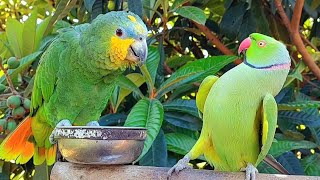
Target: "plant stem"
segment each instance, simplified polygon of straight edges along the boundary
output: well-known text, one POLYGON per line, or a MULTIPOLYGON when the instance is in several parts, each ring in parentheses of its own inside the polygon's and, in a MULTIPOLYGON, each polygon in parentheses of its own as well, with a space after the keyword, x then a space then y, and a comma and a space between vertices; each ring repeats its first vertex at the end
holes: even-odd
POLYGON ((316 63, 315 63, 313 59, 306 49, 300 36, 299 30, 299 26, 300 22, 302 9, 304 4, 304 0, 297 0, 295 5, 291 22, 285 13, 280 0, 275 0, 274 2, 283 23, 287 29, 290 35, 292 43, 297 47, 297 49, 302 56, 304 62, 318 79, 320 80, 320 70, 316 63))
POLYGON ((16 91, 11 79, 9 75, 8 76, 8 72, 6 68, 4 68, 4 66, 2 64, 2 60, 1 58, 0 68, 4 73, 6 79, 9 87, 11 91, 14 95, 18 95, 20 94, 16 91))

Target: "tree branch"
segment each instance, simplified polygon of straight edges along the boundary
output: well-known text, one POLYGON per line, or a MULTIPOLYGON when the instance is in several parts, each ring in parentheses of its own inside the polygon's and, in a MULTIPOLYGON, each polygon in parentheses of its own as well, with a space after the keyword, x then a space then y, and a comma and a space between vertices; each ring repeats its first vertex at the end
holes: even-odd
POLYGON ((283 8, 280 0, 275 0, 274 2, 280 16, 284 25, 285 25, 287 29, 290 34, 290 37, 292 42, 297 48, 297 49, 302 56, 304 62, 318 79, 320 80, 320 70, 316 63, 315 63, 313 59, 306 49, 300 36, 299 29, 300 20, 303 6, 304 4, 304 0, 297 0, 295 6, 291 23, 289 19, 286 15, 283 8))
MULTIPOLYGON (((223 54, 228 55, 234 55, 234 53, 229 49, 214 35, 209 28, 204 25, 197 23, 193 21, 193 25, 194 23, 200 31, 201 30, 204 33, 206 37, 210 42, 216 46, 216 48, 220 50, 223 54)), ((240 64, 242 60, 238 59, 234 62, 237 64, 240 64)))

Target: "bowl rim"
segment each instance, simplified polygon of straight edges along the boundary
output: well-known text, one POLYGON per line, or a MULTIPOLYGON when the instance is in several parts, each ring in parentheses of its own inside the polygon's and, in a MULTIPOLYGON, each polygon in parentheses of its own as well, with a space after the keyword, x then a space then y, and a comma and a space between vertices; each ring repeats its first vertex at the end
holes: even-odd
POLYGON ((59 127, 55 128, 53 133, 54 135, 54 139, 82 139, 103 140, 145 140, 147 135, 147 128, 133 127, 109 126, 62 126, 64 127, 59 127))
POLYGON ((135 130, 147 130, 147 128, 141 127, 133 127, 117 126, 58 126, 60 127, 56 127, 56 129, 119 129, 132 130, 130 129, 135 130))

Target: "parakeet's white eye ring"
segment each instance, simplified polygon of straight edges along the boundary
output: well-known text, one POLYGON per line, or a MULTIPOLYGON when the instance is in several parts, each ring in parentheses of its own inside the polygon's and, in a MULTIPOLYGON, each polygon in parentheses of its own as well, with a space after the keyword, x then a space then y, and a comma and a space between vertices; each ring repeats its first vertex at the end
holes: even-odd
POLYGON ((266 46, 266 42, 264 41, 259 41, 258 44, 259 47, 265 47, 266 46))
POLYGON ((117 29, 116 31, 116 35, 120 37, 123 35, 122 29, 117 29))

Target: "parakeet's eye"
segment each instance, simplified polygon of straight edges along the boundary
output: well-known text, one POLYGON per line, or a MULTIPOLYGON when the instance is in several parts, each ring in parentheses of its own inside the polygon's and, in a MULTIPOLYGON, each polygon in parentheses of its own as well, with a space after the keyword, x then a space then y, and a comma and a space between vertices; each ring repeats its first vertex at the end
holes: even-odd
POLYGON ((123 33, 121 29, 117 29, 116 31, 116 35, 120 37, 124 34, 123 33))
POLYGON ((266 46, 266 42, 264 41, 259 41, 258 44, 259 47, 265 47, 266 46))

